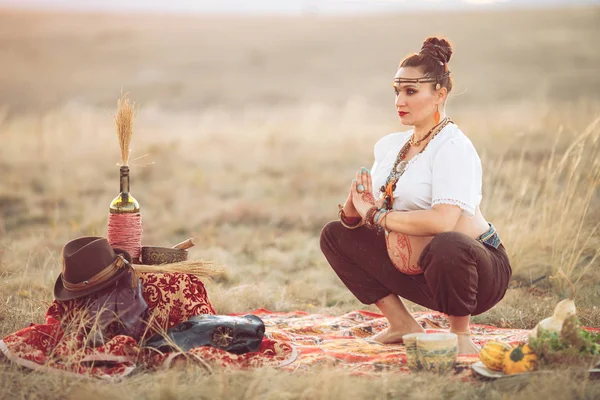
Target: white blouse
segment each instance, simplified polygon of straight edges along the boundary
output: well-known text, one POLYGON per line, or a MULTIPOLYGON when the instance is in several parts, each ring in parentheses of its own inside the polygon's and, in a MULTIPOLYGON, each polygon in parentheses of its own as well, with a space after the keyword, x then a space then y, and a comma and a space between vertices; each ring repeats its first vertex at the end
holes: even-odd
MULTIPOLYGON (((431 140, 423 152, 410 159, 403 174, 395 187, 393 209, 400 211, 430 209, 437 204, 449 204, 459 206, 463 211, 463 215, 473 216, 482 198, 482 166, 477 152, 469 138, 454 124, 450 123, 431 140)), ((399 151, 412 134, 412 130, 405 132, 391 133, 380 139, 374 146, 375 161, 371 169, 374 196, 378 200, 380 193, 380 188, 385 182, 394 164, 399 151)))

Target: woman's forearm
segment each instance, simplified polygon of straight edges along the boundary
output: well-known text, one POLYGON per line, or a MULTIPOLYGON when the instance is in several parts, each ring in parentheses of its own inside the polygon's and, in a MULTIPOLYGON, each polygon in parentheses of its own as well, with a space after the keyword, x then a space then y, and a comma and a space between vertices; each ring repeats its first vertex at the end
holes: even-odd
POLYGON ((353 206, 346 204, 343 208, 344 212, 347 217, 352 218, 361 219, 361 217, 360 215, 353 206))
POLYGON ((383 221, 379 221, 379 225, 383 226, 389 230, 412 236, 433 236, 442 232, 451 231, 454 227, 458 218, 452 213, 442 212, 435 209, 427 210, 401 211, 389 212, 383 221))
POLYGON ((348 218, 352 218, 356 220, 358 220, 362 219, 360 215, 357 211, 352 202, 352 198, 350 194, 344 204, 343 209, 344 213, 348 218))

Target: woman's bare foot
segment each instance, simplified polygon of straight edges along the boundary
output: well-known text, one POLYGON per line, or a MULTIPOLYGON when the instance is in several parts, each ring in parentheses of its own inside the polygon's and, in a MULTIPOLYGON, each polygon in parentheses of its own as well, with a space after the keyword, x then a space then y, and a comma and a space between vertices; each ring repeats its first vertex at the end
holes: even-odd
POLYGON ((414 320, 403 326, 403 329, 392 327, 391 326, 371 337, 369 339, 379 342, 383 344, 402 343, 402 337, 407 334, 414 333, 420 333, 425 332, 423 328, 414 320))
POLYGON ((394 294, 390 294, 374 302, 377 307, 378 307, 389 323, 389 327, 381 332, 368 338, 370 339, 385 344, 398 343, 402 343, 402 336, 406 334, 424 332, 423 328, 420 325, 412 316, 400 298, 394 294))
POLYGON ((462 355, 479 354, 480 349, 472 340, 470 335, 458 334, 458 354, 462 355))

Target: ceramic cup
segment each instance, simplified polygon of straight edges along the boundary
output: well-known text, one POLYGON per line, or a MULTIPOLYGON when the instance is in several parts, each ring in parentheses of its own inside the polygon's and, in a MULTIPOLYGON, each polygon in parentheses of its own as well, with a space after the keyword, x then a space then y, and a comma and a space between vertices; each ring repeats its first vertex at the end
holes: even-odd
POLYGON ((416 349, 421 370, 443 374, 453 370, 458 354, 458 348, 457 335, 453 333, 432 333, 430 334, 420 335, 416 337, 416 349))
POLYGON ((408 367, 412 372, 416 372, 422 370, 422 367, 419 354, 417 350, 417 340, 419 336, 428 335, 425 333, 410 333, 412 334, 407 334, 402 337, 404 343, 406 348, 406 362, 408 367))

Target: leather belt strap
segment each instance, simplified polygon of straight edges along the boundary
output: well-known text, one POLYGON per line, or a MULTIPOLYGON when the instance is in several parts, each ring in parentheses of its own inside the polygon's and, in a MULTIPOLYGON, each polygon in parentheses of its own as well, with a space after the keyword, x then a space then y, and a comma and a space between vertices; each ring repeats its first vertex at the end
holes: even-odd
POLYGON ((118 255, 118 256, 113 263, 90 278, 89 279, 79 283, 71 283, 65 280, 61 273, 61 280, 63 285, 67 290, 76 292, 84 290, 97 285, 101 284, 105 282, 116 275, 120 270, 122 268, 129 265, 129 263, 122 255, 118 255))
POLYGON ((489 223, 488 223, 490 227, 488 231, 487 231, 479 237, 476 240, 484 244, 487 244, 497 249, 502 242, 493 224, 489 223))

